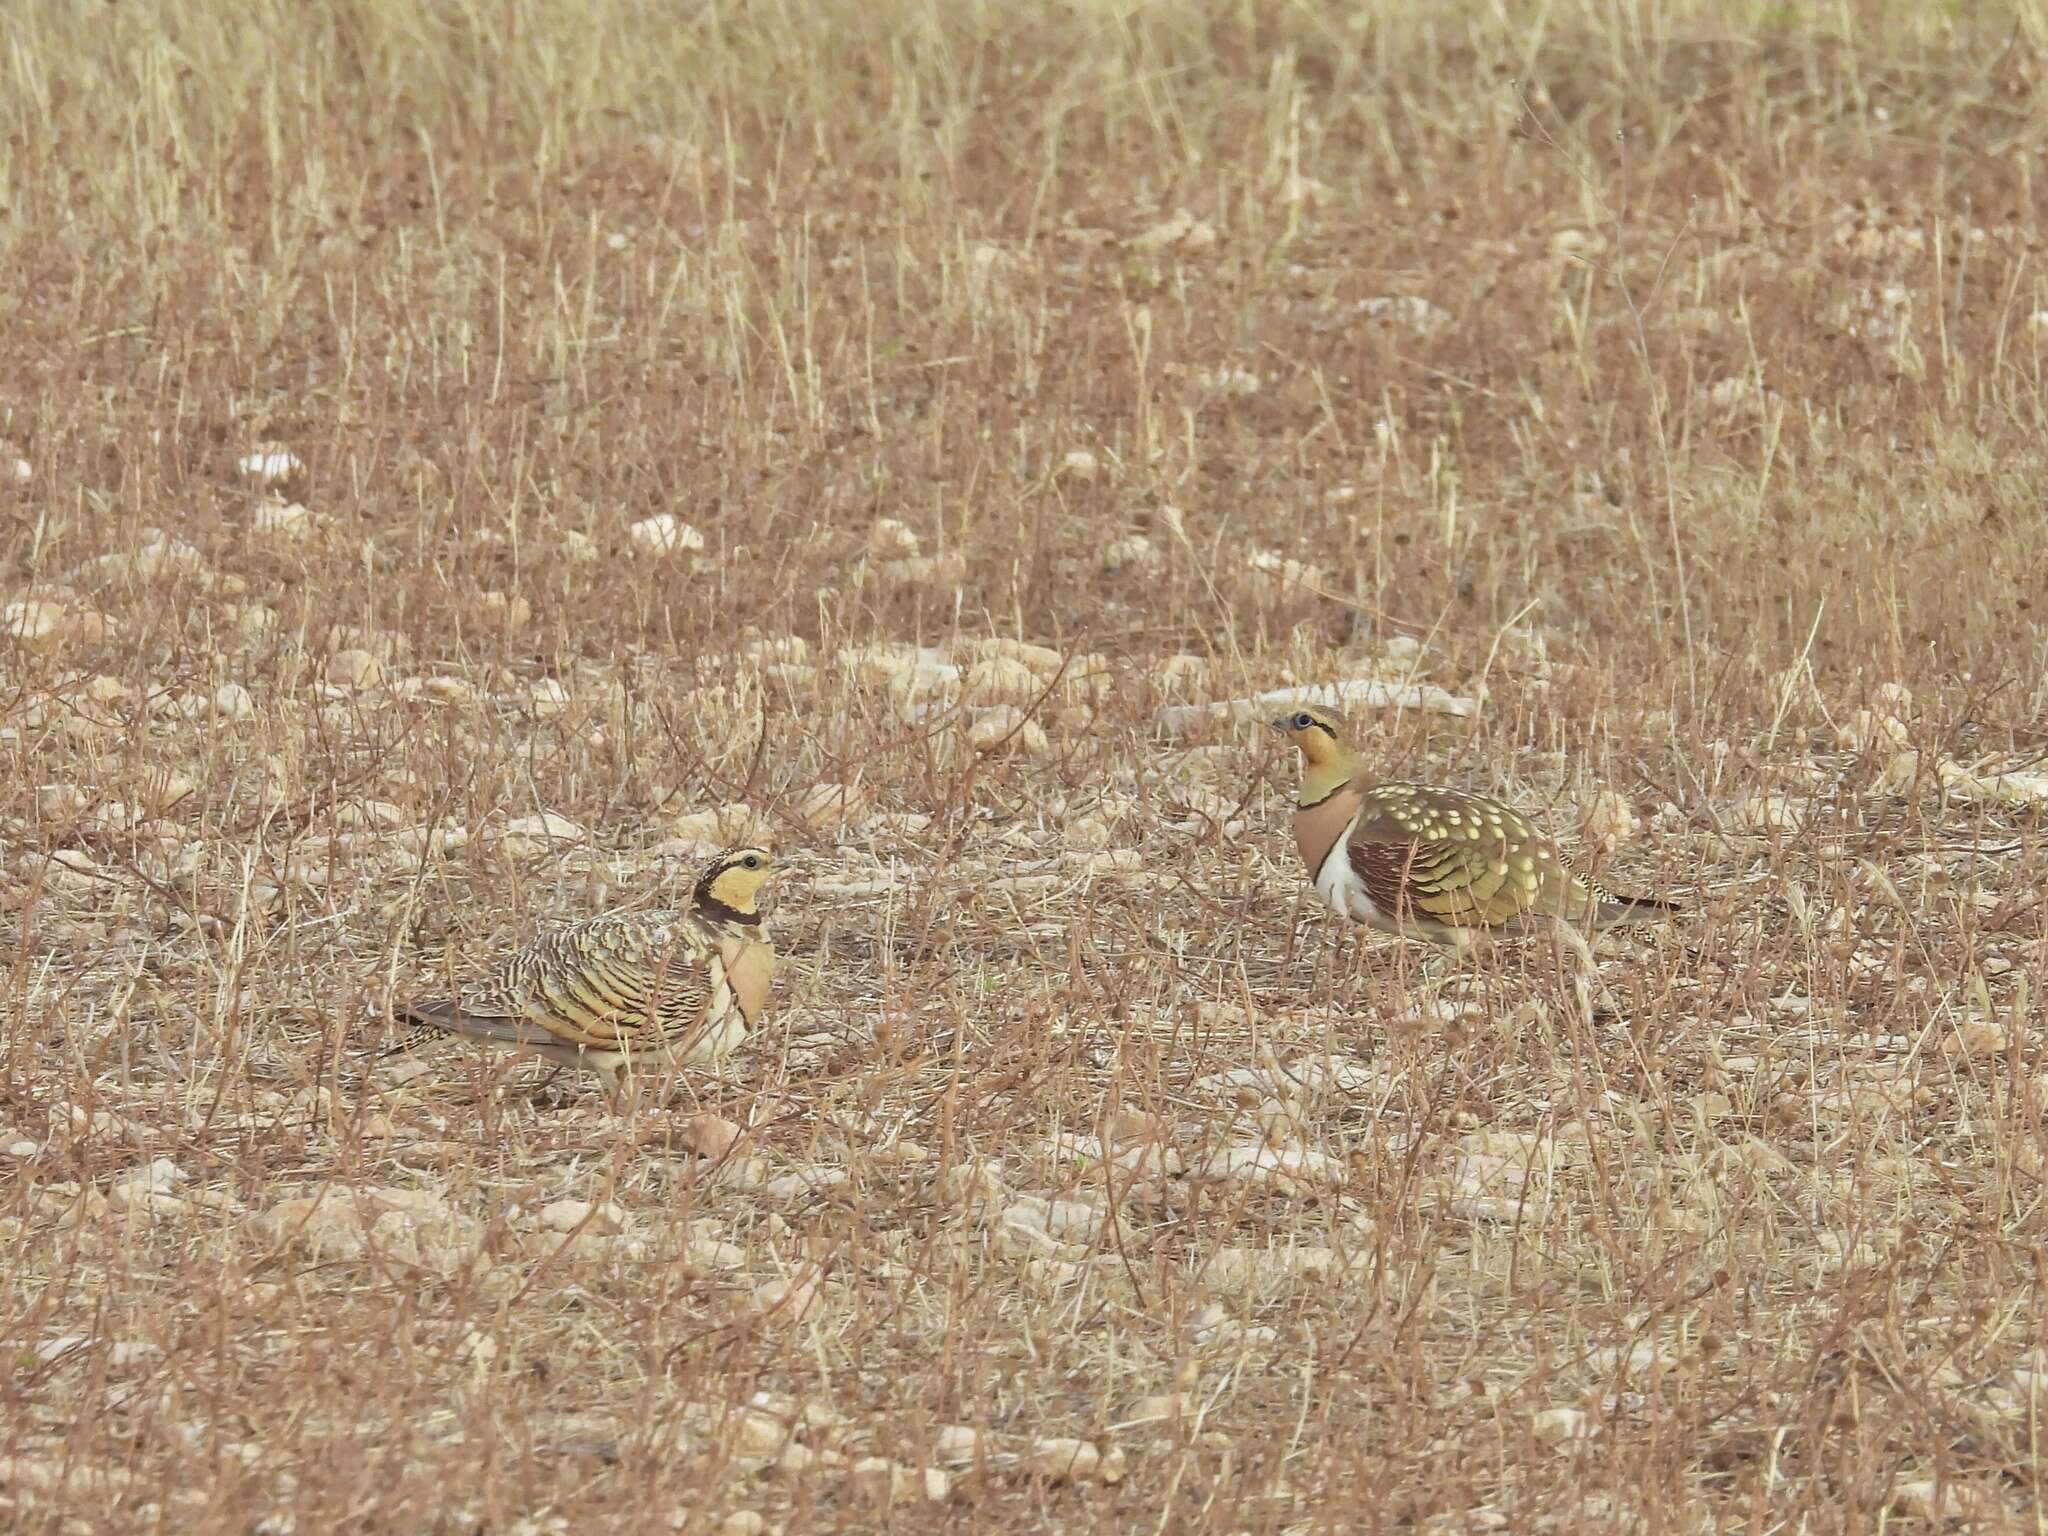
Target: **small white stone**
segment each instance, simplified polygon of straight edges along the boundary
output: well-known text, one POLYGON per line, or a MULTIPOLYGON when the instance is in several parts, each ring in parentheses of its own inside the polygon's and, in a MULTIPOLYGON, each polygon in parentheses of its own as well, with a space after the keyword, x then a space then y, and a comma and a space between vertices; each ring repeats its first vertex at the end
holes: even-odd
POLYGON ((1626 798, 1612 789, 1603 789, 1595 795, 1585 817, 1584 832, 1589 841, 1611 848, 1627 840, 1638 830, 1640 823, 1626 798))
POLYGON ((823 1296, 822 1280, 814 1270, 793 1277, 773 1280, 756 1287, 751 1294, 752 1310, 759 1318, 792 1324, 802 1321, 816 1311, 823 1296))
POLYGON ((987 753, 1001 751, 1016 752, 1031 756, 1045 755, 1050 749, 1049 739, 1043 727, 1016 706, 1006 704, 987 709, 978 714, 969 731, 969 741, 977 752, 987 753))
POLYGON ((251 516, 251 530, 258 535, 279 540, 301 540, 315 533, 319 526, 319 519, 301 503, 270 500, 259 504, 251 516))
POLYGON ((641 547, 657 554, 686 553, 704 550, 706 546, 705 538, 697 529, 666 511, 634 523, 629 530, 630 537, 641 547))
POLYGON ((1104 548, 1101 561, 1103 568, 1112 572, 1128 570, 1143 574, 1155 572, 1164 567, 1165 557, 1151 538, 1143 533, 1134 533, 1112 541, 1104 548))
POLYGON ((917 532, 896 518, 880 518, 870 527, 867 542, 868 553, 878 559, 889 560, 913 558, 921 553, 921 542, 917 532))
POLYGON ((966 673, 963 686, 963 696, 971 705, 991 705, 1028 702, 1044 691, 1044 684, 1033 670, 1020 661, 1005 657, 990 657, 974 664, 966 673))
POLYGON ((1241 1144, 1218 1150, 1201 1170, 1208 1178, 1229 1179, 1297 1193, 1344 1183, 1347 1177, 1343 1163, 1328 1154, 1298 1145, 1277 1145, 1262 1142, 1241 1144))
POLYGON ((919 660, 901 669, 889 679, 888 689, 899 718, 906 724, 919 724, 930 714, 949 707, 958 700, 962 684, 962 675, 959 668, 950 664, 919 660))
POLYGON ((359 649, 343 649, 330 656, 326 665, 326 674, 329 681, 348 689, 359 690, 375 687, 382 681, 384 674, 383 664, 368 651, 359 649))
POLYGON ((90 803, 90 798, 82 788, 74 784, 63 783, 40 786, 35 794, 38 816, 47 820, 62 821, 71 819, 83 813, 90 803))
POLYGON ((1552 1447, 1589 1437, 1592 1432, 1588 1415, 1578 1408, 1558 1407, 1538 1411, 1532 1418, 1532 1431, 1539 1442, 1552 1447))
POLYGON ((626 1225, 625 1212, 612 1201, 599 1205, 575 1198, 563 1198, 549 1203, 540 1210, 539 1219, 541 1226, 549 1231, 565 1233, 581 1228, 587 1235, 605 1236, 623 1231, 626 1225))
POLYGON ((1189 1397, 1185 1392, 1142 1397, 1135 1401, 1126 1412, 1122 1421, 1127 1426, 1176 1420, 1187 1416, 1191 1410, 1189 1397))
POLYGON ((581 825, 566 817, 550 811, 519 817, 506 824, 502 831, 505 836, 530 838, 559 842, 575 842, 584 840, 588 834, 581 825))
POLYGON ((958 585, 965 580, 967 569, 965 557, 957 552, 934 556, 920 556, 876 562, 873 567, 875 574, 885 583, 896 586, 937 588, 958 585))
POLYGON ((1077 1438, 1049 1437, 1035 1441, 1029 1459, 1029 1464, 1033 1470, 1055 1481, 1081 1481, 1093 1477, 1102 1463, 1101 1451, 1093 1442, 1077 1438))
POLYGON ((279 444, 266 444, 240 458, 239 471, 246 476, 267 482, 277 482, 299 474, 304 468, 303 462, 289 449, 279 444))
POLYGON ((247 719, 255 714, 255 701, 249 690, 241 684, 230 681, 222 684, 216 689, 212 700, 215 713, 221 718, 231 720, 247 719))
POLYGON ((478 1367, 488 1366, 500 1354, 500 1347, 496 1339, 488 1334, 475 1329, 466 1332, 456 1351, 457 1358, 469 1362, 478 1367))
POLYGON ((41 600, 27 600, 8 603, 0 612, 0 634, 30 649, 46 649, 60 639, 70 609, 63 603, 41 600))

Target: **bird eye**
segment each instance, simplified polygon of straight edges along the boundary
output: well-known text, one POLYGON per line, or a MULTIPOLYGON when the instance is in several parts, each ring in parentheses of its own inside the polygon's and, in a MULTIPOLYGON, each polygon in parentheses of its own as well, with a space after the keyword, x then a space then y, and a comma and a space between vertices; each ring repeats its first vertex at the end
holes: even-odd
POLYGON ((1315 724, 1312 716, 1306 712, 1296 714, 1292 723, 1295 730, 1305 730, 1310 728, 1315 724))
POLYGON ((743 862, 745 867, 749 869, 758 869, 761 864, 761 860, 759 856, 754 854, 749 854, 744 857, 743 862))

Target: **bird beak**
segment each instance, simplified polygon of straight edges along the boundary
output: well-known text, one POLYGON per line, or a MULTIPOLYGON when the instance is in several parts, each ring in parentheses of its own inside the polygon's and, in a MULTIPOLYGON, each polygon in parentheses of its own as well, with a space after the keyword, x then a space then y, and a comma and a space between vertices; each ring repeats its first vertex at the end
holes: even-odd
POLYGON ((1282 734, 1287 734, 1291 729, 1289 716, 1281 715, 1269 719, 1266 723, 1268 727, 1282 734))

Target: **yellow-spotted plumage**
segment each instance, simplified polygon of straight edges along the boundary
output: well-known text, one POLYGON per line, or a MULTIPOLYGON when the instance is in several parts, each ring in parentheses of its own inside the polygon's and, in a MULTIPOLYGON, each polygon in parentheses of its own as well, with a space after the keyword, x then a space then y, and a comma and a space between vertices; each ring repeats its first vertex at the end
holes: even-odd
POLYGON ((714 1062, 736 1048, 762 1016, 772 981, 774 951, 759 904, 762 891, 778 870, 766 850, 747 846, 723 853, 701 874, 688 907, 602 916, 542 935, 453 1000, 408 1004, 393 1010, 396 1020, 417 1026, 392 1051, 409 1051, 454 1034, 590 1069, 616 1094, 621 1072, 653 1072, 714 1062))
POLYGON ((1600 927, 1667 916, 1678 906, 1658 899, 1619 896, 1574 873, 1558 844, 1525 816, 1499 800, 1455 790, 1408 783, 1375 784, 1358 755, 1345 742, 1341 720, 1324 710, 1305 705, 1269 722, 1301 749, 1303 773, 1295 820, 1296 842, 1319 893, 1337 913, 1384 932, 1422 937, 1460 951, 1482 936, 1523 931, 1536 919, 1600 927))

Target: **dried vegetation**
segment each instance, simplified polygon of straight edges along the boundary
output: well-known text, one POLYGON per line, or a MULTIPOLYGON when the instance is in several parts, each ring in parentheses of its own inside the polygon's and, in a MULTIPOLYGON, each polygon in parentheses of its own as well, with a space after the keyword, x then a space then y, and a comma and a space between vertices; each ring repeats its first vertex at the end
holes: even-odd
POLYGON ((2041 18, 1918 5, 1551 7, 841 3, 731 6, 275 0, 82 7, 26 0, 0 21, 8 378, 0 386, 0 1033, 0 1514, 11 1531, 1846 1529, 2018 1521, 2037 1499, 2043 1334, 2044 532, 2041 18), (707 848, 744 835, 819 854, 781 914, 786 970, 775 1026, 726 1072, 622 1123, 589 1088, 455 1050, 421 1070, 366 1071, 366 1004, 452 983, 549 920, 664 898, 707 848), (1597 980, 1529 945, 1450 971, 1305 906, 1284 817, 1291 768, 1230 701, 1339 683, 1390 773, 1499 791, 1577 836, 1614 883, 1698 891, 1693 920, 1608 941, 1597 980))

